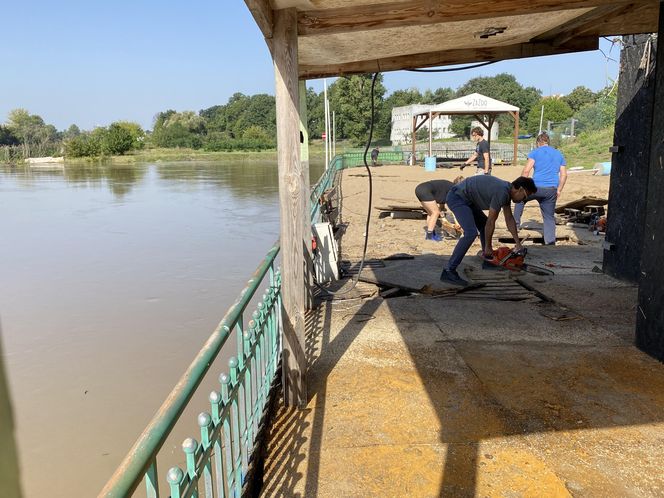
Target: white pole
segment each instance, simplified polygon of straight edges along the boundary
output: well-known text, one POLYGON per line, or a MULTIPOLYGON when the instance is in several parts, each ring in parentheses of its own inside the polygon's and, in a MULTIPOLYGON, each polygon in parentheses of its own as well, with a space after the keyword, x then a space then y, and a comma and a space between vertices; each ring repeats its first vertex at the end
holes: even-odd
POLYGON ((332 114, 332 157, 336 157, 336 118, 335 111, 333 111, 332 114))
POLYGON ((541 110, 541 114, 539 128, 539 133, 540 135, 542 131, 543 117, 544 111, 544 107, 542 104, 541 110))
POLYGON ((328 156, 330 161, 332 160, 331 145, 332 140, 331 133, 331 129, 330 104, 328 99, 326 105, 326 117, 327 129, 328 131, 326 135, 326 143, 328 152, 328 156))
POLYGON ((433 156, 432 155, 432 113, 433 112, 429 111, 429 124, 428 122, 429 128, 429 157, 433 156))
POLYGON ((328 106, 327 85, 327 81, 328 80, 324 79, 324 107, 325 129, 325 169, 327 170, 329 164, 328 145, 328 139, 329 133, 327 116, 328 106))

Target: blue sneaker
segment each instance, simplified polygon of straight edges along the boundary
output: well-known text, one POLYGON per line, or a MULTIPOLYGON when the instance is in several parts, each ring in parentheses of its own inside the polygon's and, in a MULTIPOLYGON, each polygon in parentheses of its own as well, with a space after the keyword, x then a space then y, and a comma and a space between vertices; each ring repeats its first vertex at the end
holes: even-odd
POLYGON ((443 236, 442 236, 438 233, 435 231, 431 231, 433 232, 426 231, 425 236, 425 240, 431 240, 436 241, 438 242, 443 240, 443 236))

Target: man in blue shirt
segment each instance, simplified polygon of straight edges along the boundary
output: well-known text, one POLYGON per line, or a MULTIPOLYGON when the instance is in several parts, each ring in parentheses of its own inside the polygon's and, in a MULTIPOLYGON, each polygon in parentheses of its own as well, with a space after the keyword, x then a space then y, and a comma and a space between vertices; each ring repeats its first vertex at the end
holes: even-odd
POLYGON ((537 136, 536 144, 537 148, 528 154, 528 161, 522 172, 522 176, 529 177, 530 172, 534 170, 533 179, 537 189, 536 193, 526 198, 524 202, 516 204, 514 212, 514 218, 519 228, 525 203, 531 200, 537 200, 540 206, 544 226, 543 231, 545 245, 555 245, 555 220, 554 215, 556 202, 564 187, 567 177, 566 162, 563 155, 557 150, 549 145, 550 140, 548 134, 544 132, 537 136))

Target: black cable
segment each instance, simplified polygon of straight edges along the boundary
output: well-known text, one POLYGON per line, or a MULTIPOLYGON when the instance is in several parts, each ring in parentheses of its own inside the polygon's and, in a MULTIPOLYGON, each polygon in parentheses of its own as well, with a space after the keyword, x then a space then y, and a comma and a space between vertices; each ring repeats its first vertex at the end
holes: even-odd
POLYGON ((417 72, 433 73, 444 72, 450 72, 459 71, 477 68, 500 62, 501 61, 489 61, 485 62, 461 67, 450 68, 432 69, 417 68, 411 69, 406 69, 406 71, 417 72))
POLYGON ((377 78, 380 73, 376 72, 372 78, 371 91, 371 116, 369 134, 363 157, 364 165, 367 171, 369 188, 368 197, 368 204, 365 228, 365 238, 362 257, 357 275, 352 285, 349 289, 342 291, 332 291, 323 287, 316 281, 314 276, 314 284, 321 290, 332 296, 347 294, 352 291, 356 286, 359 281, 360 275, 365 263, 368 244, 370 220, 372 203, 372 175, 367 160, 367 154, 371 144, 375 118, 375 106, 374 91, 377 78))

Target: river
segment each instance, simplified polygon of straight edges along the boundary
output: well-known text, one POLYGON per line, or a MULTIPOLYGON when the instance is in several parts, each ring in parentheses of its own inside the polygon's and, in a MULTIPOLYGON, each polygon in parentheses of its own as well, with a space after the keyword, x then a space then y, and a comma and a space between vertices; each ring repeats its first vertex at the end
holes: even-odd
MULTIPOLYGON (((5 362, 14 412, 23 491, 26 498, 95 497, 221 318, 278 235, 279 220, 277 172, 275 163, 160 162, 121 166, 99 165, 44 168, 0 167, 0 315, 5 362)), ((323 162, 311 164, 311 181, 320 177, 323 162)))

